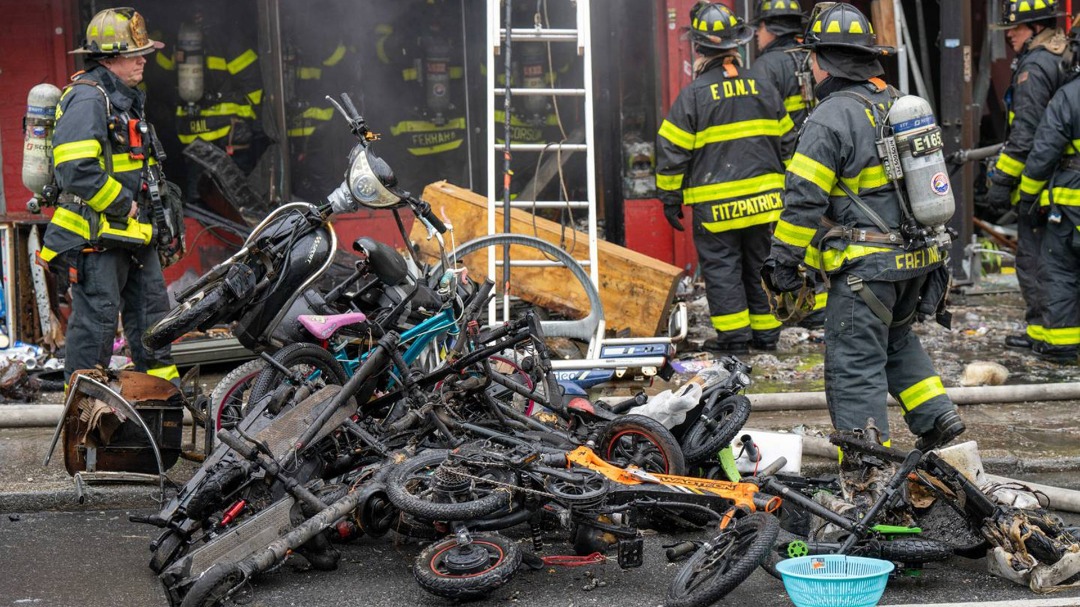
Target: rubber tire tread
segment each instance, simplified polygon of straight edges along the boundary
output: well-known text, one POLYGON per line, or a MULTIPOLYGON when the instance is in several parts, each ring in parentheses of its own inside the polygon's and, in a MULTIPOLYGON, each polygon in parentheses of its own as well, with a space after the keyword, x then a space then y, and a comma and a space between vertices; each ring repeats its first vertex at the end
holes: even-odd
MULTIPOLYGON (((288 368, 303 364, 310 365, 320 370, 327 384, 343 385, 349 378, 341 364, 329 351, 315 344, 301 342, 291 344, 276 352, 273 356, 276 361, 288 368)), ((249 402, 256 402, 265 395, 274 391, 284 380, 282 373, 273 367, 267 365, 255 380, 249 395, 249 402)))
POLYGON ((699 445, 694 445, 706 431, 706 424, 699 419, 690 426, 683 435, 681 443, 686 461, 690 465, 694 465, 710 459, 715 459, 717 453, 725 446, 729 444, 741 430, 749 418, 752 408, 749 399, 745 395, 737 394, 722 400, 718 404, 735 401, 734 411, 721 423, 721 427, 706 440, 699 445))
MULTIPOLYGON (((233 393, 236 388, 244 381, 253 382, 256 376, 266 367, 266 363, 261 359, 257 358, 246 362, 232 370, 219 381, 211 393, 210 398, 210 411, 216 428, 220 430, 220 411, 224 405, 224 399, 233 393)), ((242 404, 241 417, 242 417, 247 404, 250 398, 242 404)))
POLYGON ((202 521, 215 509, 215 504, 220 504, 228 488, 233 485, 239 485, 246 477, 243 469, 236 465, 231 465, 226 469, 218 472, 201 483, 195 494, 189 500, 185 512, 190 519, 202 521))
POLYGON ((602 459, 607 452, 610 441, 621 432, 628 430, 636 430, 648 436, 651 441, 661 449, 667 462, 668 469, 664 471, 652 470, 647 471, 679 476, 686 476, 688 469, 682 448, 678 441, 670 431, 658 421, 643 415, 630 414, 624 415, 609 423, 600 434, 596 442, 597 446, 595 450, 602 459))
MULTIPOLYGON (((913 537, 905 537, 892 540, 879 542, 880 553, 867 555, 875 558, 909 564, 918 563, 937 562, 946 560, 953 555, 952 549, 949 545, 939 541, 925 538, 913 537)), ((853 554, 861 553, 857 550, 853 554)))
POLYGON ((504 552, 503 558, 490 569, 478 575, 466 577, 446 577, 435 574, 430 566, 431 559, 448 543, 456 543, 458 539, 452 538, 431 544, 418 555, 413 570, 414 577, 423 589, 437 596, 452 599, 474 599, 483 597, 509 582, 520 565, 522 558, 520 550, 515 542, 496 534, 488 535, 477 535, 472 536, 473 541, 485 541, 498 545, 504 552))
POLYGON ((466 521, 486 516, 509 504, 510 494, 504 491, 496 491, 478 499, 466 502, 448 503, 437 503, 421 499, 413 495, 406 490, 403 483, 405 478, 425 467, 434 466, 445 460, 449 450, 429 450, 397 465, 387 481, 387 493, 391 503, 399 509, 423 520, 436 521, 466 521))
POLYGON ((155 574, 159 574, 187 551, 181 534, 172 529, 168 529, 159 537, 157 549, 152 550, 149 566, 155 574))
POLYGON ((782 577, 776 567, 779 562, 786 559, 780 557, 777 551, 780 545, 786 545, 793 541, 800 540, 806 541, 805 539, 780 527, 776 539, 770 549, 760 566, 771 576, 782 581, 782 577))
MULTIPOLYGON (((223 563, 219 562, 207 569, 195 582, 184 597, 180 607, 213 607, 221 604, 220 597, 216 592, 221 584, 228 581, 230 576, 240 573, 240 567, 235 563, 223 563)), ((243 581, 242 576, 238 583, 243 581)))
POLYGON ((749 525, 756 528, 755 535, 745 555, 723 575, 709 578, 699 592, 684 596, 674 596, 674 589, 680 578, 699 561, 707 556, 707 551, 699 550, 690 557, 680 570, 669 589, 665 602, 665 607, 704 607, 715 603, 728 594, 749 577, 764 560, 775 541, 780 528, 779 521, 772 515, 762 512, 754 512, 740 519, 735 526, 749 525))
POLYGON ((223 306, 225 299, 224 283, 219 283, 199 292, 205 294, 202 298, 189 308, 182 308, 182 304, 173 309, 146 331, 142 337, 143 345, 151 350, 158 350, 170 344, 179 337, 201 325, 223 306))

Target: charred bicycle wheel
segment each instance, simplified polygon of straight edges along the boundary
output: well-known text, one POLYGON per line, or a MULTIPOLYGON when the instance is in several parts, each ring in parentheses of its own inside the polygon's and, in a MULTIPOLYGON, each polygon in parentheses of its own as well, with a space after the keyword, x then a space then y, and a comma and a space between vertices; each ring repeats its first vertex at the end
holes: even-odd
POLYGON ((754 512, 738 520, 736 524, 703 545, 684 565, 678 573, 669 590, 665 604, 669 607, 701 607, 715 603, 744 581, 763 562, 776 539, 779 528, 779 521, 769 513, 754 512))
POLYGON ((634 466, 649 472, 676 475, 686 475, 687 469, 683 452, 677 440, 661 423, 651 418, 640 415, 625 415, 608 424, 598 438, 596 451, 604 460, 621 467, 634 466))
POLYGON ((176 339, 206 322, 225 304, 225 290, 224 283, 218 283, 200 290, 182 302, 146 331, 142 338, 143 343, 149 350, 158 350, 168 345, 176 339))
POLYGON ((399 464, 389 477, 387 485, 388 498, 397 508, 422 520, 435 521, 465 521, 482 517, 493 513, 509 503, 511 495, 502 485, 507 479, 500 476, 498 485, 489 485, 483 482, 487 473, 446 460, 449 452, 443 450, 431 450, 399 464))
POLYGON ((435 595, 451 599, 472 599, 481 598, 507 583, 516 571, 521 562, 521 554, 515 542, 498 535, 473 536, 470 543, 461 545, 456 537, 432 544, 421 552, 414 566, 414 576, 422 588, 435 595))
POLYGON ((708 403, 703 409, 700 417, 691 424, 682 435, 681 446, 687 463, 693 465, 715 459, 718 452, 725 446, 731 443, 748 419, 751 411, 751 404, 748 398, 742 395, 732 395, 719 401, 708 403))

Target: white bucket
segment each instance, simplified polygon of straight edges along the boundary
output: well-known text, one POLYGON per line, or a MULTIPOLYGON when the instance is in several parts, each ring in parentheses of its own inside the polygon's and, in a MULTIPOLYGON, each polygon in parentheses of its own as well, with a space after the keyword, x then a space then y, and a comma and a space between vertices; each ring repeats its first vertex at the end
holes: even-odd
POLYGON ((940 458, 955 468, 977 486, 982 487, 987 481, 976 441, 968 441, 937 450, 936 452, 940 458))
POLYGON ((744 429, 731 445, 735 454, 739 455, 736 460, 736 466, 740 473, 751 474, 757 469, 761 469, 767 466, 780 457, 786 458, 787 462, 781 471, 786 473, 801 474, 802 448, 802 436, 794 434, 770 432, 743 428, 744 429), (758 448, 761 458, 759 462, 750 461, 743 447, 743 436, 749 435, 758 448))

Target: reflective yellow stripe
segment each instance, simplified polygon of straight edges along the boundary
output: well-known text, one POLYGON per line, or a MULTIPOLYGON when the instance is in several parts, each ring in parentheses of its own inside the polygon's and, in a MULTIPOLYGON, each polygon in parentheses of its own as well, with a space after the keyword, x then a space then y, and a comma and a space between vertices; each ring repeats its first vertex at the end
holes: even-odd
POLYGON ((1036 341, 1045 341, 1045 329, 1040 325, 1027 325, 1026 332, 1027 336, 1036 341))
POLYGON ((764 331, 781 327, 782 323, 775 318, 772 314, 749 314, 749 320, 752 330, 764 331))
POLYGON ((82 216, 63 207, 58 206, 55 210, 51 223, 56 225, 85 239, 90 241, 90 230, 88 222, 82 216))
MULTIPOLYGON (((227 116, 235 116, 245 118, 255 119, 256 115, 251 105, 235 103, 226 103, 222 102, 199 110, 197 115, 202 116, 218 117, 227 116)), ((189 116, 186 107, 180 105, 177 109, 177 117, 185 117, 189 116)))
POLYGON ((1064 328, 1043 328, 1044 341, 1050 345, 1061 346, 1067 346, 1080 345, 1080 327, 1068 327, 1064 328))
POLYGON ((801 95, 796 95, 785 98, 784 102, 785 108, 789 113, 806 109, 806 105, 801 95))
POLYGON ((450 67, 449 71, 449 75, 451 79, 461 79, 464 75, 464 69, 461 67, 450 67))
POLYGON ((684 175, 680 174, 673 175, 657 174, 656 177, 656 185, 658 189, 671 191, 681 189, 684 175))
POLYGON ((171 380, 180 378, 176 365, 169 365, 169 366, 152 369, 147 369, 147 374, 167 380, 171 381, 171 380))
POLYGON ((920 405, 937 396, 945 395, 945 390, 939 376, 931 376, 913 385, 900 393, 899 398, 902 407, 906 412, 910 412, 920 405))
POLYGON ((781 211, 780 209, 770 211, 756 214, 743 217, 716 222, 702 222, 702 226, 712 233, 716 233, 755 226, 778 221, 781 211))
POLYGON ((335 109, 331 108, 318 108, 312 107, 305 110, 302 115, 303 118, 308 119, 324 121, 328 121, 333 118, 335 109))
MULTIPOLYGON (((144 160, 132 159, 129 154, 125 153, 113 154, 113 173, 119 173, 143 169, 144 160)), ((149 165, 156 165, 157 163, 154 158, 149 158, 149 165)), ((99 167, 104 168, 104 158, 99 159, 99 167)))
POLYGON ((315 130, 315 126, 310 126, 308 127, 302 127, 290 129, 287 130, 287 136, 292 137, 305 137, 309 136, 313 134, 315 130))
POLYGON ((823 292, 815 294, 815 304, 812 310, 820 310, 825 308, 827 304, 828 296, 828 292, 823 292))
POLYGON ((172 57, 158 51, 155 55, 155 61, 163 70, 171 71, 175 69, 175 63, 172 57))
MULTIPOLYGON (((693 149, 700 149, 710 144, 730 141, 759 136, 772 136, 779 137, 792 128, 790 117, 786 116, 780 121, 764 119, 750 120, 709 127, 697 133, 693 141, 693 149)), ((680 145, 679 141, 666 137, 674 143, 680 145)), ((663 125, 660 134, 665 137, 663 125)), ((665 121, 665 125, 670 124, 665 121)))
POLYGON ((721 200, 765 193, 771 190, 778 190, 784 188, 784 175, 780 173, 770 173, 763 175, 745 179, 688 188, 684 192, 684 204, 691 204, 721 200))
MULTIPOLYGON (((866 190, 883 187, 889 183, 884 171, 884 167, 880 165, 863 169, 855 178, 842 178, 843 183, 848 186, 848 188, 857 193, 866 190)), ((844 196, 847 194, 836 185, 830 193, 830 196, 844 196)))
MULTIPOLYGON (((511 126, 526 126, 535 127, 536 125, 530 122, 525 121, 512 114, 511 117, 511 126)), ((551 126, 558 126, 558 117, 553 114, 549 114, 544 119, 544 125, 551 126)), ((505 113, 502 109, 495 112, 495 123, 499 125, 505 125, 505 113)))
POLYGON ((148 223, 142 223, 133 218, 127 218, 127 223, 123 229, 113 229, 106 220, 102 218, 99 232, 99 236, 108 236, 115 240, 123 240, 128 241, 134 244, 149 244, 152 238, 152 225, 148 223))
POLYGON ((53 151, 54 166, 58 166, 63 163, 75 160, 87 158, 95 158, 101 155, 101 144, 96 140, 83 140, 79 141, 66 143, 56 146, 53 151))
POLYGON ((1045 186, 1047 182, 1046 180, 1035 180, 1030 178, 1026 175, 1021 175, 1020 190, 1023 194, 1036 195, 1040 193, 1045 186))
POLYGON ((408 148, 408 151, 415 156, 423 156, 440 153, 456 149, 462 145, 463 140, 459 139, 457 140, 433 146, 423 147, 414 147, 408 148))
POLYGON ((302 80, 316 80, 321 78, 322 72, 321 68, 315 67, 302 67, 297 70, 297 77, 302 80))
POLYGON ((178 139, 182 142, 180 143, 189 144, 198 138, 207 141, 213 141, 221 138, 227 135, 232 127, 229 124, 223 127, 209 132, 192 135, 178 134, 178 139))
POLYGON ((780 135, 783 135, 794 129, 794 124, 789 114, 785 114, 783 118, 779 120, 778 126, 780 130, 780 135))
POLYGON ((260 105, 263 92, 262 88, 252 92, 247 95, 248 100, 254 105, 260 105))
POLYGON ((809 245, 804 256, 804 263, 810 267, 828 272, 834 271, 847 261, 878 253, 894 253, 895 249, 850 244, 842 252, 831 248, 823 251, 809 245))
POLYGON ((1068 156, 1073 155, 1080 154, 1080 139, 1076 139, 1071 141, 1070 146, 1065 150, 1064 155, 1068 156))
POLYGON ((810 245, 817 231, 816 229, 799 226, 795 225, 781 219, 777 224, 773 235, 779 240, 784 243, 795 247, 804 248, 810 245))
POLYGON ((333 66, 340 62, 345 56, 347 49, 344 44, 339 44, 332 55, 330 57, 323 61, 323 65, 328 67, 333 66))
POLYGON ((1049 191, 1055 205, 1070 206, 1080 206, 1080 189, 1076 189, 1061 187, 1056 187, 1049 191))
POLYGON ((226 71, 228 68, 228 63, 223 57, 207 56, 206 59, 206 65, 208 69, 226 71))
POLYGON ((40 251, 39 256, 43 261, 47 263, 54 259, 58 253, 47 247, 43 246, 40 251))
POLYGON ((750 326, 750 317, 748 309, 733 314, 716 316, 711 317, 712 326, 717 330, 722 331, 731 331, 736 330, 750 326))
POLYGON ((1011 157, 1004 153, 1001 153, 996 164, 996 169, 1010 176, 1017 178, 1021 177, 1024 167, 1024 163, 1011 157))
POLYGON ((407 68, 402 71, 402 77, 404 81, 409 82, 418 80, 418 70, 415 68, 407 68))
POLYGON ((683 130, 667 120, 664 120, 659 130, 658 134, 680 148, 688 150, 694 149, 695 139, 694 135, 683 130))
POLYGON ((122 186, 117 180, 109 175, 102 187, 90 198, 85 201, 93 210, 100 212, 113 203, 120 194, 122 190, 122 186))
POLYGON ((257 60, 257 56, 254 50, 249 49, 229 62, 228 61, 227 68, 231 75, 235 75, 247 68, 257 60))
POLYGON ((809 181, 825 192, 831 192, 836 181, 836 173, 821 163, 801 153, 795 153, 787 169, 788 172, 809 181))
POLYGON ((392 126, 391 131, 392 135, 397 136, 404 133, 420 132, 441 131, 460 129, 465 129, 465 120, 463 116, 449 121, 442 126, 438 126, 429 121, 413 120, 402 121, 392 126))

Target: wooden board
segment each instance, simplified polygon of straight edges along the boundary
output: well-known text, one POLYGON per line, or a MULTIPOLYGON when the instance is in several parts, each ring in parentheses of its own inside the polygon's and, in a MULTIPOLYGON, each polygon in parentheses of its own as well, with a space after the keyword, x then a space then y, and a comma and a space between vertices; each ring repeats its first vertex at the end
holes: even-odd
MULTIPOLYGON (((668 315, 682 271, 677 267, 602 240, 598 244, 600 293, 609 332, 628 330, 632 336, 653 336, 666 333, 668 315)), ((558 267, 513 267, 510 292, 526 301, 573 318, 580 318, 588 314, 588 302, 584 292, 567 269, 558 267)), ((487 199, 473 192, 442 181, 426 186, 423 197, 438 215, 448 218, 453 226, 453 245, 447 236, 447 251, 477 237, 487 235, 487 199)), ((520 210, 512 210, 511 215, 512 233, 537 237, 561 247, 576 259, 588 259, 588 235, 520 210)), ((434 240, 428 241, 426 231, 420 222, 414 222, 410 236, 413 241, 419 243, 422 253, 433 257, 438 255, 438 245, 434 240)), ((480 252, 464 260, 474 278, 487 275, 487 254, 480 252)), ((544 259, 543 253, 532 248, 515 246, 511 250, 512 259, 544 259)), ((501 211, 495 219, 500 232, 503 220, 501 211)), ((501 246, 496 256, 501 258, 501 246)))

